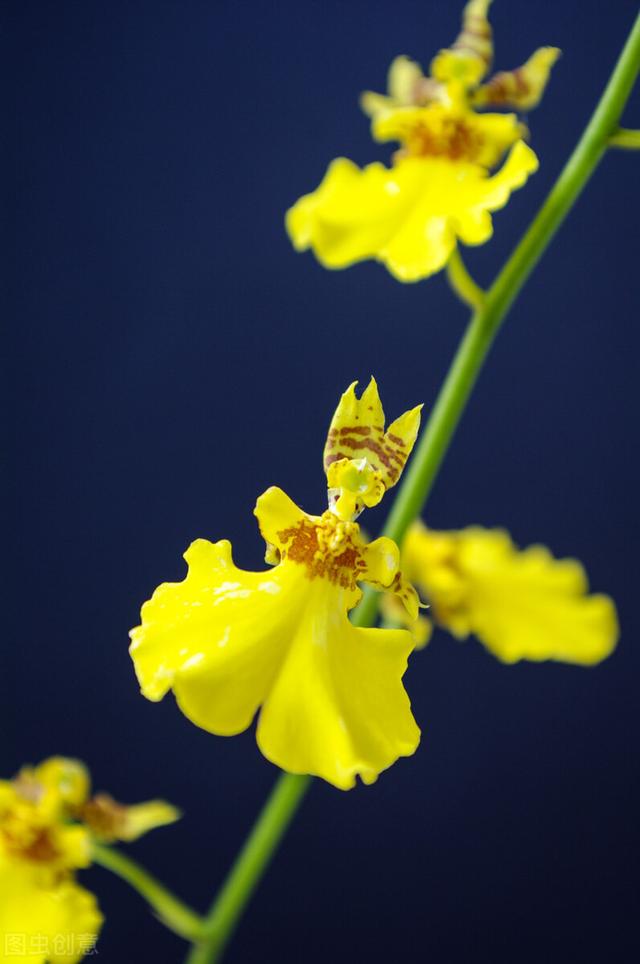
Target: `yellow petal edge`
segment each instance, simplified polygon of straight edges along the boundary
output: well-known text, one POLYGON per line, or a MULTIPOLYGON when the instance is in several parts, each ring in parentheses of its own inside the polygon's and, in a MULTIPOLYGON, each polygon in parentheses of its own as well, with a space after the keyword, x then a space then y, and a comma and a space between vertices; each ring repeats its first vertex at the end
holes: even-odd
POLYGON ((397 279, 404 282, 415 282, 442 270, 459 240, 468 245, 479 245, 488 240, 493 232, 491 213, 505 205, 513 191, 522 186, 538 166, 536 155, 524 142, 518 141, 513 147, 501 169, 492 176, 480 165, 464 163, 453 164, 442 158, 407 157, 390 169, 377 162, 360 169, 345 157, 332 161, 318 190, 301 198, 286 214, 286 228, 297 251, 311 249, 324 267, 337 270, 370 258, 382 262, 397 279))
POLYGON ((575 559, 556 560, 545 546, 536 545, 520 551, 506 532, 498 529, 488 530, 476 526, 453 532, 432 531, 419 522, 411 527, 403 546, 403 565, 408 576, 418 584, 430 604, 434 620, 460 639, 473 634, 502 662, 553 660, 587 666, 597 664, 611 654, 617 643, 619 629, 615 605, 607 595, 589 594, 587 578, 583 566, 575 559))

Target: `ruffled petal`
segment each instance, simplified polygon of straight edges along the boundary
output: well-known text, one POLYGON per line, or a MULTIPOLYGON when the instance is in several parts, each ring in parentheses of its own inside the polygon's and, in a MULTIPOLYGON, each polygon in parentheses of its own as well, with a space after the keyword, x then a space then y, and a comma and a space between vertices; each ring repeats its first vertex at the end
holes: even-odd
POLYGON ((326 598, 327 592, 320 590, 308 604, 272 690, 261 712, 257 733, 258 744, 265 757, 289 772, 315 774, 341 789, 351 789, 358 774, 365 783, 373 783, 380 773, 401 756, 411 755, 417 748, 420 732, 411 713, 410 702, 401 682, 413 644, 410 634, 403 630, 359 629, 351 624, 336 602, 326 598))
POLYGON ((369 258, 374 258, 388 239, 391 221, 403 216, 413 199, 404 197, 389 177, 391 173, 381 163, 372 164, 361 170, 349 159, 339 158, 331 163, 321 184, 316 191, 303 197, 286 213, 286 227, 295 248, 300 251, 312 248, 318 259, 325 267, 339 269, 369 258))
POLYGON ((609 597, 599 594, 589 595, 586 573, 577 559, 556 560, 544 546, 537 546, 519 551, 506 532, 475 527, 452 533, 432 532, 419 525, 411 529, 403 548, 403 561, 412 577, 419 583, 432 605, 435 619, 457 636, 463 638, 473 632, 495 656, 505 662, 555 660, 584 665, 596 664, 610 654, 618 641, 618 626, 615 606, 609 597))
POLYGON ((330 268, 344 268, 356 262, 370 258, 382 261, 396 278, 406 282, 417 281, 443 268, 454 248, 458 237, 467 244, 481 244, 493 234, 490 212, 504 206, 513 190, 522 185, 537 165, 535 154, 522 141, 514 145, 501 170, 491 177, 480 165, 453 162, 440 158, 408 158, 401 160, 390 170, 377 163, 360 169, 345 159, 334 161, 317 191, 303 198, 287 213, 287 227, 296 248, 300 250, 311 247, 322 264, 330 268))
POLYGON ((460 208, 457 234, 466 245, 481 245, 490 238, 493 232, 492 222, 489 213, 504 207, 508 201, 512 192, 525 184, 530 174, 538 169, 538 160, 532 149, 521 140, 514 145, 501 169, 491 177, 479 177, 476 181, 470 180, 466 186, 467 190, 460 197, 460 208))
POLYGON ((73 882, 65 881, 55 886, 47 887, 38 886, 28 869, 8 863, 0 866, 0 961, 20 960, 24 964, 42 964, 46 961, 56 964, 74 964, 92 951, 103 919, 94 896, 88 891, 73 882))
POLYGON ((153 700, 160 700, 171 687, 183 712, 197 725, 219 735, 232 735, 246 729, 269 690, 287 644, 291 624, 296 618, 296 592, 288 592, 295 577, 302 578, 301 570, 277 568, 263 573, 246 572, 237 568, 232 561, 230 544, 225 540, 214 544, 198 539, 185 554, 190 570, 182 583, 161 585, 142 609, 142 625, 132 631, 131 653, 143 694, 153 700))

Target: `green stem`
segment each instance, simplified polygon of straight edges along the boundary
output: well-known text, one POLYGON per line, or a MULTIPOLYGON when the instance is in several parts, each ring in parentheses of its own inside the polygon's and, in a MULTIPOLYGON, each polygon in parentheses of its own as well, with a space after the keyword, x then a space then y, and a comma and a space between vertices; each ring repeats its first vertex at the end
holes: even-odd
POLYGON ((455 247, 446 265, 446 272, 449 285, 460 300, 473 310, 479 309, 484 302, 485 293, 470 275, 463 260, 458 247, 455 247))
POLYGON ((279 777, 272 792, 257 819, 214 903, 205 923, 205 939, 199 944, 195 944, 187 959, 188 964, 206 964, 218 960, 246 904, 266 869, 285 830, 311 782, 311 777, 284 773, 279 777))
POLYGON ((187 905, 174 895, 147 871, 125 854, 111 847, 93 842, 92 847, 92 858, 94 862, 109 870, 118 876, 139 892, 154 910, 164 925, 180 936, 191 942, 201 938, 203 931, 203 919, 187 905))
POLYGON ((620 128, 609 138, 609 146, 612 147, 630 150, 640 150, 640 130, 636 130, 620 128))
MULTIPOLYGON (((408 526, 421 511, 497 332, 518 294, 598 164, 618 126, 621 115, 640 68, 640 17, 639 13, 604 92, 586 129, 538 214, 490 288, 467 328, 392 508, 384 533, 400 543, 408 526)), ((205 922, 208 937, 190 953, 187 964, 213 964, 218 960, 239 918, 301 802, 311 778, 283 774, 276 782, 274 789, 219 893, 205 922)), ((353 624, 365 626, 374 624, 377 610, 377 593, 368 591, 354 614, 353 624)))

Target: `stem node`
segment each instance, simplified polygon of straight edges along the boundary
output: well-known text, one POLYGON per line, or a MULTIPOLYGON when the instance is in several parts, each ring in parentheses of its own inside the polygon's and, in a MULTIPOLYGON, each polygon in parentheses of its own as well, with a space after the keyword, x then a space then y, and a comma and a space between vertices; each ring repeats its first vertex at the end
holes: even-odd
POLYGON ((623 128, 618 128, 609 139, 608 146, 613 148, 617 148, 629 150, 640 150, 640 130, 627 129, 623 128))

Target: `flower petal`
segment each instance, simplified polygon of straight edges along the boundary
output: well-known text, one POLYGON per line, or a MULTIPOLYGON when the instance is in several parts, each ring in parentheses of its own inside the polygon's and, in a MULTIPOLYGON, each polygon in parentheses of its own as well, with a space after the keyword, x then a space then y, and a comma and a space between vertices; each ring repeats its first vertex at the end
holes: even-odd
POLYGON ((161 585, 142 609, 142 625, 132 631, 131 653, 143 694, 153 700, 160 700, 172 686, 182 711, 196 724, 214 733, 229 735, 246 729, 269 690, 287 644, 288 624, 296 619, 295 594, 287 594, 288 606, 282 602, 286 581, 298 575, 295 567, 283 571, 282 567, 262 573, 245 572, 233 564, 230 545, 226 540, 214 544, 198 539, 185 554, 190 570, 182 583, 161 585))
POLYGON ((432 605, 435 619, 459 638, 474 633, 495 656, 508 664, 523 659, 538 661, 551 659, 584 665, 596 664, 610 654, 616 645, 618 628, 615 605, 606 595, 589 595, 586 573, 577 559, 556 560, 544 546, 537 546, 519 551, 505 531, 472 527, 458 532, 442 533, 416 526, 411 529, 403 548, 403 560, 409 573, 423 588, 432 605))
POLYGON ((400 756, 411 755, 417 747, 420 733, 411 713, 410 703, 401 681, 414 641, 405 630, 362 629, 354 627, 336 604, 330 602, 321 591, 313 604, 308 604, 274 686, 261 712, 257 733, 258 744, 266 757, 289 772, 315 774, 343 790, 352 787, 358 774, 365 783, 371 783, 400 756))
POLYGON ((257 518, 261 534, 267 543, 275 546, 280 550, 284 548, 286 543, 279 534, 295 527, 304 519, 311 518, 293 502, 293 501, 280 487, 270 486, 258 499, 253 513, 257 518))
POLYGON ((174 806, 163 800, 153 800, 131 805, 122 804, 106 793, 98 793, 84 805, 78 816, 97 839, 108 842, 119 840, 130 842, 137 839, 151 830, 174 823, 181 817, 181 812, 174 806))
POLYGON ((362 553, 366 566, 361 575, 362 580, 367 582, 378 588, 388 588, 398 573, 400 558, 400 554, 397 544, 388 537, 380 537, 372 542, 364 545, 362 553))
POLYGON ((469 245, 477 245, 485 242, 494 233, 489 213, 504 207, 508 201, 512 192, 525 184, 530 174, 538 169, 538 160, 531 148, 522 141, 518 141, 513 147, 501 169, 493 176, 478 180, 475 184, 469 183, 467 196, 459 199, 464 210, 459 215, 458 235, 463 242, 469 245))
POLYGON ((321 263, 330 268, 343 268, 370 257, 382 261, 396 278, 404 282, 417 281, 443 268, 455 246, 457 237, 468 244, 481 244, 493 234, 490 212, 504 206, 513 190, 522 185, 537 165, 535 154, 521 141, 514 145, 501 171, 490 177, 482 166, 438 158, 408 158, 400 160, 391 170, 374 163, 361 170, 345 158, 334 161, 317 191, 303 198, 287 213, 287 227, 297 250, 312 248, 321 263))
POLYGON ((303 197, 286 213, 286 228, 297 251, 305 250, 311 247, 322 264, 329 268, 343 268, 367 258, 375 258, 379 249, 389 237, 389 220, 403 214, 408 202, 395 187, 388 188, 390 172, 380 163, 372 164, 361 170, 348 159, 338 158, 330 164, 324 179, 316 191, 303 197))
POLYGON ((511 71, 498 72, 476 91, 471 99, 475 106, 506 106, 522 112, 529 111, 538 105, 543 95, 550 76, 551 69, 562 52, 556 47, 543 47, 536 50, 525 64, 511 71))
MULTIPOLYGON (((335 463, 349 460, 352 464, 364 460, 373 471, 373 475, 369 480, 371 492, 375 491, 375 481, 381 482, 385 490, 397 483, 415 443, 420 424, 422 405, 417 406, 401 415, 385 430, 385 416, 375 379, 371 377, 370 381, 359 399, 354 392, 358 382, 353 382, 342 395, 330 424, 323 456, 324 465, 330 487, 339 480, 329 476, 330 467, 335 463)), ((382 496, 377 492, 378 497, 370 501, 364 498, 364 505, 377 504, 382 496)))
POLYGON ((69 880, 50 887, 40 887, 27 868, 5 862, 0 868, 0 935, 7 960, 15 958, 26 964, 43 964, 46 960, 54 964, 74 964, 92 950, 103 919, 93 894, 69 880))
POLYGON ((491 0, 468 0, 463 10, 461 30, 451 47, 440 51, 431 64, 431 74, 439 80, 460 83, 463 88, 474 87, 490 67, 493 57, 493 48, 492 29, 487 15, 491 0))

